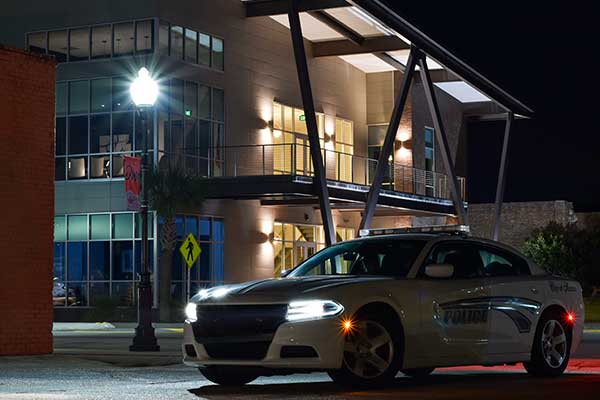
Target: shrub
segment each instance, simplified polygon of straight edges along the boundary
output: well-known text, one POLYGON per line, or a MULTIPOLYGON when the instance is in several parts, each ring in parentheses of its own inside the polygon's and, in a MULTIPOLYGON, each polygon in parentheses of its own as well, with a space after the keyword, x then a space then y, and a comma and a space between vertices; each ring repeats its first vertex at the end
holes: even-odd
POLYGON ((542 229, 535 230, 532 235, 523 245, 523 253, 550 273, 571 278, 577 278, 578 273, 577 268, 577 262, 574 255, 571 237, 572 233, 570 229, 555 223, 551 223, 542 229))

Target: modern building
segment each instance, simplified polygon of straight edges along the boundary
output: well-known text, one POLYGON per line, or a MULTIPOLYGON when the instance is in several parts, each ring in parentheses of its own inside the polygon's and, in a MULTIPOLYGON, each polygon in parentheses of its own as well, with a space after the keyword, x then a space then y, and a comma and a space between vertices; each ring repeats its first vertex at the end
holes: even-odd
MULTIPOLYGON (((138 68, 145 65, 160 82, 161 93, 151 119, 151 157, 155 166, 178 165, 188 173, 207 177, 206 200, 200 208, 183 213, 176 219, 179 238, 194 232, 202 247, 200 261, 191 271, 192 288, 276 276, 325 246, 334 236, 338 241, 355 237, 360 227, 404 226, 464 221, 467 121, 471 118, 505 118, 514 114, 529 117, 530 110, 376 1, 310 0, 224 0, 34 1, 25 6, 21 1, 9 0, 2 7, 0 42, 57 57, 56 109, 54 275, 58 294, 55 298, 55 318, 76 318, 106 298, 116 299, 124 307, 135 305, 134 286, 140 263, 140 232, 138 216, 126 210, 122 156, 141 154, 141 125, 129 98, 128 87, 138 68), (294 20, 299 14, 304 41, 293 41, 300 33, 294 20), (402 92, 404 75, 412 76, 410 89, 402 92), (414 63, 426 62, 409 74, 411 48, 414 63), (381 190, 371 190, 378 172, 381 190), (311 86, 302 71, 307 63, 311 86), (389 145, 383 146, 391 122, 389 145), (377 168, 380 159, 388 166, 377 168), (313 162, 320 153, 321 164, 313 162)), ((184 303, 187 274, 182 258, 176 251, 173 262, 172 301, 184 303)), ((157 236, 161 221, 155 216, 152 221, 151 258, 156 273, 160 248, 157 236)))

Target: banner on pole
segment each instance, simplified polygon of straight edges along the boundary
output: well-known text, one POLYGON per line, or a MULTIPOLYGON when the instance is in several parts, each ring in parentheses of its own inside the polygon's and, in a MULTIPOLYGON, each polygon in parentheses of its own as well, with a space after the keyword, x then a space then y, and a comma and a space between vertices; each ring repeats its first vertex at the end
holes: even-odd
POLYGON ((132 211, 139 211, 141 205, 140 201, 141 183, 141 158, 136 157, 124 156, 124 165, 125 187, 127 202, 127 210, 132 211))

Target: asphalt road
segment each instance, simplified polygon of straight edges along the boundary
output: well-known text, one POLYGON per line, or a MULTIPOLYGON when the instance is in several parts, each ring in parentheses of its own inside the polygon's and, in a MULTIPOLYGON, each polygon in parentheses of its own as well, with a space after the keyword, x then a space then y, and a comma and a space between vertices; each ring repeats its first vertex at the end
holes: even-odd
POLYGON ((57 355, 31 357, 0 357, 0 400, 39 399, 61 400, 66 399, 207 399, 212 400, 259 399, 263 400, 278 399, 479 399, 564 399, 576 395, 578 399, 598 398, 600 391, 600 332, 586 332, 583 345, 574 358, 587 358, 587 363, 574 359, 568 373, 557 379, 534 379, 525 374, 521 366, 502 368, 468 367, 438 370, 426 380, 418 381, 399 375, 395 383, 388 388, 370 391, 348 391, 333 384, 325 373, 260 378, 250 384, 240 388, 226 388, 214 385, 204 379, 196 370, 181 365, 178 360, 180 334, 175 331, 159 331, 158 335, 162 348, 161 355, 140 355, 127 352, 131 337, 129 331, 115 331, 111 333, 63 333, 56 337, 57 355))

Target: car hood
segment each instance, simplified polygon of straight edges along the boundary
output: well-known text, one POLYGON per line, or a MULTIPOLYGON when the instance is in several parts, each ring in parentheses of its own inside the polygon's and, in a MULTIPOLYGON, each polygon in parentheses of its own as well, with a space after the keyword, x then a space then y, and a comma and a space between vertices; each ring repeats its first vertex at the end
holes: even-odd
POLYGON ((309 277, 277 278, 246 282, 241 284, 221 286, 201 291, 191 299, 194 301, 198 301, 235 303, 240 301, 245 302, 263 302, 267 301, 271 302, 284 301, 304 295, 308 296, 313 293, 323 290, 345 286, 394 279, 390 277, 358 276, 313 276, 309 277))

